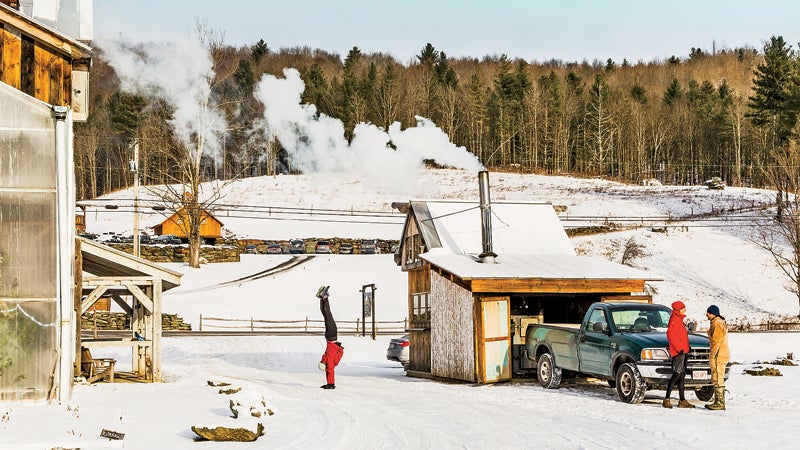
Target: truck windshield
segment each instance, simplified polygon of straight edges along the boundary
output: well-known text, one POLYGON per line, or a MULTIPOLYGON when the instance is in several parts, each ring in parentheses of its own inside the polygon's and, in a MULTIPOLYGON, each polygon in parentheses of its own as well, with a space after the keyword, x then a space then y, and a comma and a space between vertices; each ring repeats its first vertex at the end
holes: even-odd
POLYGON ((671 313, 669 309, 642 305, 641 307, 634 306, 630 306, 615 308, 611 310, 611 318, 617 331, 641 332, 648 331, 657 331, 662 332, 666 331, 669 319, 671 313))

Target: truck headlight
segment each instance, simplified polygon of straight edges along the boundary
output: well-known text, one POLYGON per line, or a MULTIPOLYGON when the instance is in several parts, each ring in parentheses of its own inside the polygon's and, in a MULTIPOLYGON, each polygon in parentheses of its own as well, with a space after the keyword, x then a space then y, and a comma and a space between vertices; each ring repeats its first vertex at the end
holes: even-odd
POLYGON ((641 360, 671 360, 670 356, 668 352, 665 348, 646 348, 641 350, 641 360))

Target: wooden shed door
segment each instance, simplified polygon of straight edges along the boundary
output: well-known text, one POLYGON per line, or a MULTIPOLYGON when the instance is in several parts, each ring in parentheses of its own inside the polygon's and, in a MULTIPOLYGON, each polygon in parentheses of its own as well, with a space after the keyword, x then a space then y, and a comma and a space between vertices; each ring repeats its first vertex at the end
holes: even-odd
POLYGON ((480 315, 481 321, 478 336, 478 346, 480 350, 479 361, 479 380, 483 382, 493 382, 511 379, 510 356, 510 347, 511 343, 510 332, 509 297, 483 297, 480 302, 480 315))

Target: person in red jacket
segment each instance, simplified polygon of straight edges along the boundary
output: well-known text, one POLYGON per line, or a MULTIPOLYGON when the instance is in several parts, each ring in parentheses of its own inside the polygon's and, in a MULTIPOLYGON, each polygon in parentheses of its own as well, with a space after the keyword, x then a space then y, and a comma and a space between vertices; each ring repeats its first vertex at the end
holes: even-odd
POLYGON ((667 336, 669 347, 669 352, 672 359, 672 368, 673 372, 671 377, 667 384, 666 395, 662 405, 666 408, 672 408, 670 397, 673 389, 677 383, 679 397, 678 407, 685 408, 694 408, 694 406, 685 399, 684 387, 686 370, 690 348, 688 337, 688 332, 684 322, 686 310, 685 304, 681 301, 676 301, 672 303, 672 312, 667 329, 667 336))
POLYGON ((337 327, 330 310, 328 290, 330 286, 321 286, 317 292, 317 296, 320 300, 320 309, 324 318, 325 328, 325 336, 327 344, 320 362, 320 368, 326 372, 326 384, 319 386, 323 389, 335 389, 335 368, 340 361, 343 355, 343 348, 340 342, 338 342, 338 332, 337 327))

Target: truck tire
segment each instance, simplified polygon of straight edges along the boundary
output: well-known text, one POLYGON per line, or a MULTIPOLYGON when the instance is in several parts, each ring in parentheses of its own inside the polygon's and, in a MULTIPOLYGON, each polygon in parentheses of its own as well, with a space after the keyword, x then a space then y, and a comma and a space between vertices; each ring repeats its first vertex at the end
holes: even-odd
POLYGON ((703 386, 695 390, 695 394, 698 400, 706 402, 711 400, 714 396, 714 390, 713 386, 703 386))
POLYGON ((555 366, 552 356, 548 353, 544 353, 539 357, 537 365, 537 376, 539 384, 544 388, 549 389, 556 389, 560 384, 562 376, 562 369, 555 366))
POLYGON ((616 378, 616 387, 619 398, 624 402, 633 404, 640 403, 644 398, 646 390, 646 385, 637 367, 631 363, 625 363, 618 368, 616 378))

